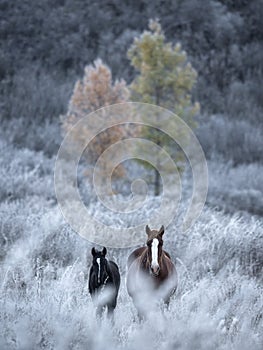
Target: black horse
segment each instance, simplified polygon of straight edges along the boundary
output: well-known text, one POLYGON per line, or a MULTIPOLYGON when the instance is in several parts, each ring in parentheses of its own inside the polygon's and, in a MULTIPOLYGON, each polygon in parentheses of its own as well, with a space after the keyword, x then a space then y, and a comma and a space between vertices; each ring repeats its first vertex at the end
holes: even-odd
POLYGON ((88 287, 89 285, 89 292, 93 300, 97 307, 97 314, 101 315, 104 308, 108 308, 108 314, 112 314, 116 306, 117 302, 118 293, 120 285, 120 276, 119 269, 116 263, 112 261, 108 261, 106 258, 107 250, 104 246, 102 251, 98 251, 93 247, 91 251, 93 257, 93 261, 92 265, 90 269, 88 287))

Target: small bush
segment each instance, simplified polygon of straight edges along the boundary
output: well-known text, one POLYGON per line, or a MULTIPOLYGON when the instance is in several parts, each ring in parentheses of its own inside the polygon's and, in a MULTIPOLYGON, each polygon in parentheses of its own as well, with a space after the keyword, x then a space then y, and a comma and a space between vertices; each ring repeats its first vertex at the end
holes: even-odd
POLYGON ((56 155, 62 141, 59 122, 58 120, 51 122, 47 120, 41 123, 33 120, 31 121, 21 117, 22 118, 14 118, 10 120, 4 120, 2 123, 2 137, 12 143, 15 147, 20 148, 27 148, 37 152, 41 151, 49 157, 56 155))
POLYGON ((233 165, 256 162, 260 162, 262 159, 263 150, 262 135, 262 129, 253 125, 246 121, 230 120, 225 116, 219 115, 215 115, 208 119, 202 123, 198 131, 198 137, 207 157, 211 158, 213 155, 218 154, 224 157, 224 159, 233 161, 233 165))
POLYGON ((54 159, 48 159, 40 152, 35 152, 25 149, 18 150, 3 141, 0 141, 0 175, 1 179, 0 186, 0 202, 5 200, 14 201, 12 200, 24 199, 28 196, 38 196, 44 199, 50 199, 54 197, 53 178, 52 178, 54 163, 54 159))
POLYGON ((239 211, 249 212, 258 215, 263 215, 263 202, 262 179, 263 166, 258 163, 250 164, 248 165, 244 164, 234 167, 232 166, 231 162, 226 163, 221 159, 215 159, 208 163, 209 167, 209 186, 208 203, 214 207, 218 207, 232 213, 239 211))
POLYGON ((72 83, 65 79, 62 83, 59 78, 44 71, 42 67, 38 65, 32 65, 17 72, 4 86, 4 91, 2 91, 4 103, 2 106, 2 116, 5 118, 24 118, 38 123, 42 123, 47 120, 51 121, 59 117, 59 115, 65 112, 72 87, 72 83))

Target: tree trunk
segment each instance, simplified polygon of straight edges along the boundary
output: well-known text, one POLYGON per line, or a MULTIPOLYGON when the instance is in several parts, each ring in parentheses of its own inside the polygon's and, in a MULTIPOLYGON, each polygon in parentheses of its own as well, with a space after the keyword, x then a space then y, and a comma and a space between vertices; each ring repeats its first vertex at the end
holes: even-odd
MULTIPOLYGON (((154 192, 155 196, 158 196, 160 193, 160 184, 161 180, 160 175, 158 170, 159 166, 159 157, 157 153, 157 166, 154 170, 155 174, 154 185, 154 192)), ((160 96, 161 90, 159 86, 156 86, 155 91, 156 96, 155 97, 155 102, 157 106, 159 106, 160 96)), ((159 147, 160 145, 160 141, 158 133, 157 135, 156 143, 159 147)), ((157 120, 159 123, 159 117, 157 114, 157 120)))
POLYGON ((159 172, 155 167, 154 171, 155 173, 154 188, 154 192, 155 196, 158 196, 160 193, 160 179, 161 181, 159 172))

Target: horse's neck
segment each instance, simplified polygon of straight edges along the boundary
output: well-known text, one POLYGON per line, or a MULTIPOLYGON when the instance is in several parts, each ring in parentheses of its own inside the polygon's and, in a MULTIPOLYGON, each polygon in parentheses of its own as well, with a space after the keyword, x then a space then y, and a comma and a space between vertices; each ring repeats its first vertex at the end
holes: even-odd
POLYGON ((107 274, 106 283, 109 279, 111 282, 113 278, 109 262, 110 261, 106 260, 106 272, 107 274))
POLYGON ((159 264, 161 269, 163 266, 165 258, 166 260, 166 255, 164 251, 162 249, 160 257, 160 263, 159 264))
POLYGON ((145 269, 147 269, 149 267, 148 256, 148 251, 146 248, 145 251, 141 254, 140 261, 141 266, 145 269))
POLYGON ((170 257, 163 251, 162 250, 162 255, 160 261, 160 266, 161 270, 166 270, 166 273, 169 275, 174 272, 174 266, 172 262, 170 257))

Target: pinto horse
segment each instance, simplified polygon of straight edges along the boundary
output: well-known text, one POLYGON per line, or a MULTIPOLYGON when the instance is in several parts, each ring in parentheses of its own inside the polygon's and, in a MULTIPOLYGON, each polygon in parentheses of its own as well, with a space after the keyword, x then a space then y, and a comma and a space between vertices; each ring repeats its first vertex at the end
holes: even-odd
POLYGON ((91 296, 97 307, 97 315, 101 315, 104 308, 108 308, 108 314, 112 314, 116 306, 117 302, 118 293, 120 285, 120 276, 119 269, 116 263, 112 261, 108 261, 105 257, 107 253, 107 249, 103 247, 102 251, 98 251, 93 247, 91 251, 93 257, 93 261, 90 269, 88 287, 89 285, 89 292, 91 296))
POLYGON ((126 281, 128 293, 133 300, 134 304, 138 311, 140 317, 145 316, 149 310, 156 302, 161 301, 168 305, 171 297, 174 293, 177 287, 178 280, 176 270, 169 254, 163 250, 163 242, 164 226, 162 226, 160 230, 151 230, 147 224, 146 231, 148 237, 146 246, 138 248, 129 255, 127 264, 128 270, 127 279, 126 281))

